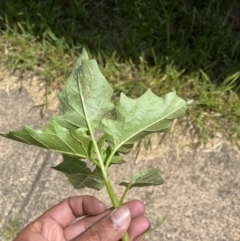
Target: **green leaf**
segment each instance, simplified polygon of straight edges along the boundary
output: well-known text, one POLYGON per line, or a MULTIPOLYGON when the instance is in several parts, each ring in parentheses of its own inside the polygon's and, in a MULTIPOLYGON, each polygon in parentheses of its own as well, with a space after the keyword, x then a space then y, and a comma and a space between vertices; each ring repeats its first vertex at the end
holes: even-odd
POLYGON ((177 96, 175 92, 170 93, 161 98, 152 93, 150 89, 146 93, 137 99, 133 99, 129 98, 123 94, 121 94, 120 102, 116 107, 116 120, 106 119, 103 120, 103 130, 107 139, 107 140, 113 151, 128 152, 132 148, 134 143, 139 140, 146 135, 155 132, 165 131, 171 128, 171 126, 173 119, 183 116, 188 106, 187 102, 177 96))
POLYGON ((70 156, 64 155, 63 154, 64 161, 58 165, 52 168, 63 173, 66 175, 68 179, 75 189, 81 189, 86 187, 91 188, 97 190, 101 190, 104 185, 104 182, 101 171, 97 166, 94 171, 91 171, 87 166, 85 162, 70 156))
POLYGON ((134 174, 130 182, 122 182, 118 185, 127 187, 127 189, 130 189, 134 187, 154 186, 161 185, 164 183, 163 179, 160 173, 159 169, 152 168, 144 170, 142 173, 138 173, 134 174))
POLYGON ((62 92, 58 96, 61 103, 60 108, 63 112, 63 114, 59 120, 64 127, 71 128, 81 127, 82 128, 89 128, 88 124, 90 125, 93 131, 98 127, 103 118, 105 114, 112 110, 114 106, 110 101, 113 91, 111 87, 99 69, 96 60, 89 60, 85 49, 83 49, 81 56, 77 61, 71 74, 62 92))
POLYGON ((21 131, 11 132, 7 134, 0 134, 1 135, 7 138, 33 145, 67 154, 73 156, 92 159, 92 142, 87 134, 90 128, 93 132, 99 125, 104 115, 113 109, 113 105, 110 101, 113 91, 105 78, 100 71, 95 60, 89 60, 85 49, 83 49, 81 56, 77 61, 71 74, 63 90, 59 95, 60 105, 63 115, 53 117, 48 126, 42 130, 35 130, 25 125, 21 131))
POLYGON ((124 164, 125 162, 123 158, 124 157, 119 156, 121 155, 116 154, 112 157, 111 162, 111 164, 124 164))
POLYGON ((99 150, 102 155, 104 155, 105 151, 104 147, 105 141, 105 136, 104 135, 102 136, 101 137, 98 141, 97 144, 99 150))
POLYGON ((35 130, 25 125, 21 131, 10 132, 7 134, 3 134, 2 136, 18 141, 43 148, 51 150, 56 151, 70 155, 83 158, 89 158, 90 153, 90 149, 92 142, 87 134, 86 135, 87 130, 79 128, 74 130, 69 130, 59 125, 58 122, 52 119, 48 126, 42 130, 35 130))

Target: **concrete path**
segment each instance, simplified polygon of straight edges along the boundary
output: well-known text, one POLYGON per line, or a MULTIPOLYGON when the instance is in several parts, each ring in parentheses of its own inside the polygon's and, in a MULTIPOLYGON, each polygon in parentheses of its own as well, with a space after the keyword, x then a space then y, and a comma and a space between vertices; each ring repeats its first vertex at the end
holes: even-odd
MULTIPOLYGON (((190 140, 183 134, 175 136, 158 145, 159 138, 152 136, 152 149, 146 150, 142 145, 139 155, 135 158, 136 152, 127 156, 128 163, 120 167, 115 166, 111 171, 111 176, 118 195, 124 190, 116 185, 119 181, 128 180, 133 173, 149 167, 159 167, 165 180, 165 184, 159 187, 152 187, 132 190, 129 194, 128 199, 138 198, 145 201, 147 208, 146 212, 154 224, 164 216, 166 210, 170 205, 170 214, 163 226, 149 235, 147 240, 196 241, 240 241, 240 152, 238 147, 220 139, 216 139, 207 147, 195 149, 190 146, 190 140)), ((62 161, 58 154, 48 152, 44 150, 5 139, 0 137, 0 229, 11 218, 17 215, 21 216, 26 224, 35 218, 51 206, 68 196, 86 194, 95 195, 109 206, 110 204, 105 190, 98 192, 88 189, 74 190, 63 175, 49 168, 62 161)), ((20 92, 18 88, 8 93, 4 90, 0 90, 0 132, 6 132, 20 129, 24 123, 34 127, 43 127, 48 121, 47 117, 41 119, 40 108, 32 108, 35 104, 32 97, 23 87, 20 92)))

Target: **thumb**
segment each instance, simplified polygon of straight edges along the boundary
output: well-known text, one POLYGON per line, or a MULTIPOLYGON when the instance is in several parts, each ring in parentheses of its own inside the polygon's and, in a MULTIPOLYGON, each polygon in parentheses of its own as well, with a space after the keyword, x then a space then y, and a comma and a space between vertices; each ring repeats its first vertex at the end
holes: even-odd
POLYGON ((78 236, 71 241, 87 241, 85 240, 92 241, 119 241, 119 240, 124 234, 127 230, 130 224, 131 220, 131 215, 129 209, 124 205, 120 207, 112 211, 112 212, 101 219, 78 236))

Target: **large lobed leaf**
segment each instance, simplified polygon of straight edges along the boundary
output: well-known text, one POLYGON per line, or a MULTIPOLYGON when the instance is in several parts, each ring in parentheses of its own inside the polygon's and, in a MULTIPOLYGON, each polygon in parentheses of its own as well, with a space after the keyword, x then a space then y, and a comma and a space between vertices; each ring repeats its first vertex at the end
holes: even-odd
POLYGON ((176 118, 184 115, 188 105, 187 102, 177 96, 175 92, 170 93, 161 98, 152 93, 150 89, 142 96, 137 99, 133 99, 129 98, 123 94, 121 94, 120 102, 116 107, 116 120, 106 119, 103 120, 103 130, 106 136, 108 142, 114 152, 118 150, 124 152, 126 152, 130 150, 135 142, 139 140, 146 135, 154 132, 165 131, 171 128, 172 121, 176 118))
POLYGON ((48 126, 42 130, 35 130, 27 126, 24 127, 21 131, 11 132, 7 134, 0 134, 5 137, 11 139, 25 143, 71 155, 85 158, 89 158, 90 155, 89 150, 92 142, 87 134, 90 128, 94 131, 99 125, 104 115, 113 109, 113 105, 110 101, 113 91, 105 78, 99 69, 95 60, 89 60, 85 49, 83 49, 81 56, 77 61, 71 74, 63 90, 59 95, 60 105, 63 115, 52 118, 48 126))

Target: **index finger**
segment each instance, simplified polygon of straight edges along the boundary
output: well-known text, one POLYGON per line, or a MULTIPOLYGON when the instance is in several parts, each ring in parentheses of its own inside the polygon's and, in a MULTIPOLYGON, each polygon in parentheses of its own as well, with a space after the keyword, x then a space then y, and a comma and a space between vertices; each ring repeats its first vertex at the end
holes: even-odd
POLYGON ((92 196, 84 195, 82 196, 78 196, 70 197, 64 200, 51 208, 38 218, 36 221, 40 221, 40 219, 45 218, 50 218, 57 222, 63 229, 74 221, 79 217, 88 215, 95 216, 93 215, 98 215, 104 212, 106 209, 105 205, 96 198, 92 196))

